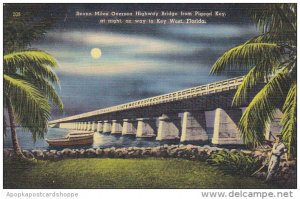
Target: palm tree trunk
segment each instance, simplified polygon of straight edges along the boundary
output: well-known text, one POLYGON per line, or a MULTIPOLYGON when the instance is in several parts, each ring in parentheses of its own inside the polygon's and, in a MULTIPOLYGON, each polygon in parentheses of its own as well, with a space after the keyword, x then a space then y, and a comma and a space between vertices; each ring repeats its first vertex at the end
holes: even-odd
POLYGON ((11 135, 13 147, 15 153, 20 160, 22 160, 27 159, 22 152, 20 147, 19 144, 16 131, 15 119, 10 100, 7 100, 7 104, 9 119, 11 131, 11 135))

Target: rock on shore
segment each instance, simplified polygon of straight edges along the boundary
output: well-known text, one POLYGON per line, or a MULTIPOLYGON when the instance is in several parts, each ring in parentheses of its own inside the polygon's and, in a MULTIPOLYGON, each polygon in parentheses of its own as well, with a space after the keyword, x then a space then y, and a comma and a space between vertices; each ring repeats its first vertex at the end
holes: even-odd
MULTIPOLYGON (((115 148, 115 147, 102 149, 102 148, 76 149, 67 148, 60 150, 23 150, 24 155, 29 158, 43 159, 48 160, 56 160, 66 158, 108 158, 106 157, 115 158, 142 158, 151 157, 182 158, 194 160, 205 160, 215 153, 219 151, 238 152, 245 153, 243 154, 259 157, 263 157, 267 155, 264 153, 259 153, 255 151, 250 151, 235 149, 230 150, 228 149, 216 147, 205 145, 206 146, 184 145, 162 145, 164 146, 150 147, 137 147, 119 148, 115 148)), ((14 158, 14 153, 12 149, 6 148, 4 151, 4 158, 14 158)))
MULTIPOLYGON (((213 154, 220 151, 227 151, 233 153, 242 153, 246 155, 255 157, 260 158, 267 158, 267 152, 261 151, 255 151, 236 149, 228 149, 205 145, 206 146, 184 145, 162 145, 164 146, 150 147, 140 147, 118 148, 113 147, 104 149, 100 148, 78 149, 71 149, 67 148, 60 150, 23 150, 24 155, 28 158, 34 158, 42 160, 58 160, 68 158, 143 158, 152 157, 175 158, 182 158, 192 160, 200 160, 205 161, 213 154)), ((283 162, 280 164, 281 178, 288 180, 292 178, 290 177, 296 175, 296 161, 291 161, 287 162, 283 162)), ((3 154, 5 159, 12 159, 16 157, 13 150, 8 148, 4 150, 3 154)), ((267 172, 258 172, 255 177, 261 178, 265 178, 267 172)))

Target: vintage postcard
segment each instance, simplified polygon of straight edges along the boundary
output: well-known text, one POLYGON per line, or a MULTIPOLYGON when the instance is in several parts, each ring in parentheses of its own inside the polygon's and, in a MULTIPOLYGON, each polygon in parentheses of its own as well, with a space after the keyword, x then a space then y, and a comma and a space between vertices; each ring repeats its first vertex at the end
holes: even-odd
MULTIPOLYGON (((3 3, 3 183, 3 189, 214 189, 297 189, 297 183, 297 27, 297 3, 254 3, 250 4, 226 3, 78 3, 56 4, 34 3, 3 3)), ((289 191, 273 192, 275 198, 292 197, 289 191)))

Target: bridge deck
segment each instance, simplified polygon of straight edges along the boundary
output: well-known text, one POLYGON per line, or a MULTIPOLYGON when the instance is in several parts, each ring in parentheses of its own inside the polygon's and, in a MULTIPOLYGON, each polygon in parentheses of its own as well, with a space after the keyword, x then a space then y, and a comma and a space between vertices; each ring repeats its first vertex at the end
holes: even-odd
POLYGON ((127 110, 143 107, 146 107, 165 103, 183 100, 196 97, 208 95, 225 91, 234 90, 240 85, 244 78, 244 76, 239 76, 241 77, 237 77, 225 80, 212 83, 178 91, 161 95, 148 98, 127 103, 118 105, 97 110, 76 115, 51 121, 48 123, 51 124, 76 120, 83 118, 95 116, 110 113, 127 110))

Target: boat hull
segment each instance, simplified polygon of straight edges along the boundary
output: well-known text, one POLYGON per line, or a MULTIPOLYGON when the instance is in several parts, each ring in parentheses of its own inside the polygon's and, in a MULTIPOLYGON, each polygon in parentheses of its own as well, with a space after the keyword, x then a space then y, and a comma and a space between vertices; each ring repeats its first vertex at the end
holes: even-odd
POLYGON ((88 145, 93 143, 93 137, 94 133, 81 133, 83 134, 77 133, 71 133, 71 134, 64 138, 56 139, 46 139, 47 143, 51 146, 55 146, 59 147, 64 146, 71 146, 84 145, 88 145))

